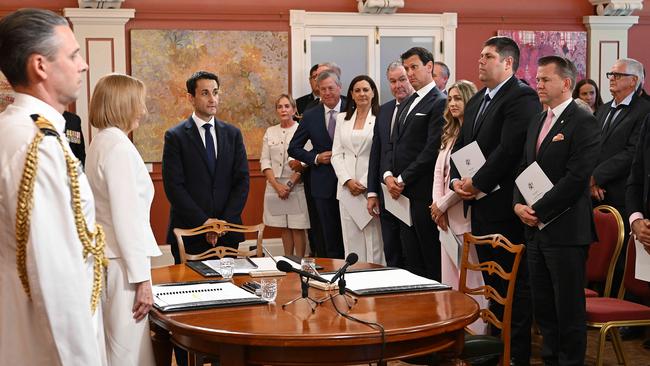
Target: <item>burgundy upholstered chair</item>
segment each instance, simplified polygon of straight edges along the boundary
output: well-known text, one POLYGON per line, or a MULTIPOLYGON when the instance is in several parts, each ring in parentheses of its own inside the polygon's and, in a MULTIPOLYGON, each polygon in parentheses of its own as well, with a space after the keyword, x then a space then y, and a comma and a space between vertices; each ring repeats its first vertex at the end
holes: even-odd
MULTIPOLYGON (((614 270, 624 239, 624 226, 620 213, 614 208, 607 205, 601 205, 593 209, 595 227, 598 237, 598 241, 594 242, 590 247, 586 267, 586 275, 587 283, 601 283, 604 287, 602 297, 609 297, 611 290, 614 270)), ((585 288, 585 293, 586 297, 595 297, 599 296, 598 292, 591 289, 585 288)))

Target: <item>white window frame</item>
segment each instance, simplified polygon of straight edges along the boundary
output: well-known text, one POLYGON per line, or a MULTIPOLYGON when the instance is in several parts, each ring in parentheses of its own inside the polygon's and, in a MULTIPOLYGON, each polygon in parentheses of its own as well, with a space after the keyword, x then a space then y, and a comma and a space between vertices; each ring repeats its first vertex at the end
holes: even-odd
POLYGON ((434 37, 436 44, 432 52, 436 61, 441 61, 449 66, 451 73, 449 80, 450 85, 455 81, 457 13, 427 14, 372 14, 329 12, 309 12, 302 10, 290 10, 291 46, 292 94, 297 97, 311 92, 308 78, 311 56, 311 42, 309 41, 312 36, 368 36, 368 59, 367 72, 374 80, 384 77, 384 70, 379 70, 380 66, 379 58, 381 42, 377 41, 383 36, 413 36, 434 37))

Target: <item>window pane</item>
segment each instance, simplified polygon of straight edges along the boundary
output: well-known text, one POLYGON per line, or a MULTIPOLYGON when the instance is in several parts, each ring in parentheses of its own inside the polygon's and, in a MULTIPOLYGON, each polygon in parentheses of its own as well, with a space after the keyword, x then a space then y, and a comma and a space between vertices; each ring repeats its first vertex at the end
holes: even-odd
POLYGON ((342 95, 346 95, 349 83, 355 76, 362 74, 368 74, 367 65, 368 65, 367 44, 368 40, 366 36, 311 36, 311 65, 318 63, 329 62, 334 62, 341 67, 342 95))
POLYGON ((407 50, 413 47, 423 47, 433 52, 433 47, 435 40, 433 37, 412 37, 390 36, 382 36, 380 46, 380 80, 374 80, 379 82, 380 86, 380 101, 382 104, 394 98, 393 97, 390 91, 389 84, 386 78, 386 70, 389 64, 394 61, 400 61, 400 55, 407 50))

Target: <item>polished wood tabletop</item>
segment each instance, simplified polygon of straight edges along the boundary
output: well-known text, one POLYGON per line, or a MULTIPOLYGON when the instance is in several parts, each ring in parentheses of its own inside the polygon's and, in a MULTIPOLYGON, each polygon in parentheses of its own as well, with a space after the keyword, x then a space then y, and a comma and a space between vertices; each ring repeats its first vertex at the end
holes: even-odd
MULTIPOLYGON (((343 365, 402 359, 444 350, 460 354, 464 336, 463 328, 477 319, 479 307, 475 301, 467 295, 452 290, 392 294, 355 297, 359 300, 349 311, 342 296, 317 306, 313 314, 308 302, 302 299, 282 309, 282 304, 301 296, 300 283, 297 273, 278 277, 278 293, 275 303, 166 313, 153 309, 150 314, 157 365, 170 365, 172 343, 193 352, 210 356, 218 356, 222 365, 343 365), (340 310, 358 319, 381 324, 385 331, 384 348, 379 330, 338 315, 334 305, 340 310)), ((208 280, 184 264, 152 269, 153 284, 189 281, 208 280)), ((315 262, 326 270, 337 270, 344 262, 339 260, 317 258, 315 262)), ((327 296, 329 292, 309 288, 310 297, 319 299, 327 296)), ((232 280, 239 285, 252 279, 246 275, 236 275, 232 280)), ((359 269, 377 267, 371 264, 359 263, 350 268, 359 269)))

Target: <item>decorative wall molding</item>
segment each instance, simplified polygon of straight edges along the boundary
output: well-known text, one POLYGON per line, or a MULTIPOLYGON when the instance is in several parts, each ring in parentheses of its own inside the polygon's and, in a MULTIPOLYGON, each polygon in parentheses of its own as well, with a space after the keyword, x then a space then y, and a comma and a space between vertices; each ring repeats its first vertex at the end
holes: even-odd
POLYGON ((608 88, 608 81, 604 74, 610 69, 616 59, 628 57, 628 31, 633 25, 638 23, 639 16, 584 16, 583 21, 588 31, 588 77, 594 80, 598 84, 603 100, 606 101, 611 99, 611 95, 608 88))
POLYGON ((643 9, 643 0, 589 0, 591 4, 596 7, 596 14, 600 16, 627 16, 632 15, 635 11, 643 9))
POLYGON ((87 146, 90 142, 92 135, 88 119, 88 110, 89 102, 97 80, 106 74, 114 72, 126 73, 126 49, 125 26, 127 22, 135 16, 135 9, 96 9, 64 8, 62 14, 70 20, 76 38, 80 46, 80 51, 89 66, 86 76, 82 82, 82 90, 76 103, 76 113, 82 118, 82 130, 87 146))

